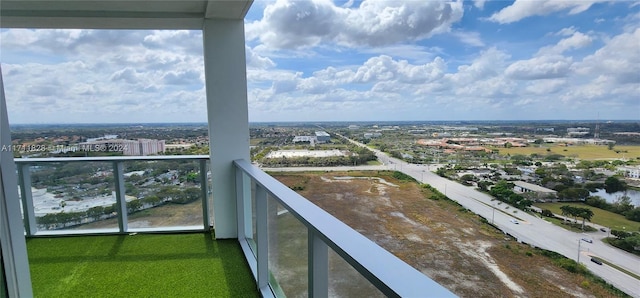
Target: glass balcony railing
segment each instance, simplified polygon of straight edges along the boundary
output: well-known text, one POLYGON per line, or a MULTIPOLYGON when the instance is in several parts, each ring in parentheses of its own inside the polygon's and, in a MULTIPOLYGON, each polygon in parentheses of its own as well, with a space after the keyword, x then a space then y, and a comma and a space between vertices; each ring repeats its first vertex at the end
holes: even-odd
MULTIPOLYGON (((262 296, 319 297, 337 296, 396 297, 412 297, 423 296, 454 297, 451 292, 396 257, 245 160, 235 160, 235 171, 236 195, 237 216, 238 240, 262 296)), ((26 236, 174 231, 206 231, 212 226, 212 209, 208 169, 209 155, 196 156, 100 157, 72 158, 38 158, 16 159, 26 236)))
POLYGON ((208 230, 211 225, 209 214, 208 164, 209 156, 205 155, 196 156, 162 156, 59 158, 24 158, 15 160, 19 178, 19 191, 22 203, 22 212, 27 235, 81 234, 88 233, 118 233, 155 231, 208 230))
POLYGON ((261 294, 266 297, 274 296, 313 297, 343 296, 374 297, 456 297, 451 292, 365 237, 245 160, 235 160, 236 178, 238 238, 258 285, 261 294))

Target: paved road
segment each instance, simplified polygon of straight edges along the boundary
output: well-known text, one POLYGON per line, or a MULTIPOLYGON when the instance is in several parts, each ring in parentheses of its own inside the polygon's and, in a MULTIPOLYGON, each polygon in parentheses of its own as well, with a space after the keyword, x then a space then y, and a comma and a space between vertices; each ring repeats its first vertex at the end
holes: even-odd
POLYGON ((427 167, 419 165, 403 164, 402 171, 423 182, 431 185, 468 209, 492 221, 505 232, 513 236, 522 242, 556 252, 574 260, 578 259, 578 250, 580 246, 580 263, 584 264, 593 272, 618 288, 635 297, 640 297, 640 281, 607 265, 598 265, 590 261, 590 256, 596 256, 636 274, 640 276, 640 258, 636 256, 612 247, 599 240, 603 237, 595 237, 591 235, 602 236, 603 232, 597 232, 582 234, 566 230, 542 219, 523 212, 504 204, 500 204, 490 196, 458 183, 447 180, 425 169, 427 167), (593 243, 589 243, 579 240, 583 238, 593 239, 593 243))
MULTIPOLYGON (((513 236, 522 242, 559 253, 570 259, 578 260, 592 272, 631 296, 640 298, 640 281, 606 264, 600 265, 591 262, 591 256, 595 256, 625 269, 640 276, 640 257, 634 255, 610 246, 601 241, 607 234, 599 231, 583 234, 566 230, 542 219, 523 212, 498 201, 486 194, 439 176, 432 172, 440 165, 420 165, 412 164, 393 158, 378 150, 373 150, 379 159, 388 169, 397 170, 409 175, 421 182, 429 184, 468 209, 492 222, 505 232, 513 236), (581 241, 582 237, 592 239, 593 243, 581 241)), ((353 143, 364 147, 364 144, 350 140, 353 143)))

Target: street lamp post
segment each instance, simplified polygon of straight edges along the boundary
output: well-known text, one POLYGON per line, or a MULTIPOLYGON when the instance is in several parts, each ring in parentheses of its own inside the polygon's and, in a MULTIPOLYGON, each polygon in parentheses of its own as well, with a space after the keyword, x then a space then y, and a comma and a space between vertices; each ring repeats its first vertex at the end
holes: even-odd
POLYGON ((494 219, 495 209, 495 205, 492 205, 492 222, 490 223, 494 224, 494 219))
POLYGON ((578 251, 577 262, 579 265, 580 255, 580 251, 581 241, 582 240, 578 239, 578 251))

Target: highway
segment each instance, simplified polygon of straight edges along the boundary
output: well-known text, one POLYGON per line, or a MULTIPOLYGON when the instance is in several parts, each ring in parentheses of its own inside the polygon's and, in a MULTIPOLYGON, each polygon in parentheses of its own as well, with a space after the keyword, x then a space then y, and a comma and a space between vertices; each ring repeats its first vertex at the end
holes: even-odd
MULTIPOLYGON (((577 260, 579 254, 579 262, 584 265, 595 274, 626 293, 634 297, 640 298, 640 280, 633 277, 606 264, 599 265, 591 261, 591 256, 597 257, 640 276, 640 257, 634 255, 611 246, 601 241, 607 234, 603 232, 579 233, 566 230, 540 218, 518 210, 496 200, 492 197, 475 189, 439 176, 432 172, 439 165, 423 165, 411 164, 389 156, 381 151, 368 148, 374 151, 379 161, 392 170, 400 171, 423 183, 427 183, 466 208, 492 222, 502 230, 522 242, 538 247, 559 253, 570 259, 577 260), (581 240, 582 238, 594 239, 592 244, 581 240)), ((347 139, 353 143, 362 146, 366 145, 347 139)))

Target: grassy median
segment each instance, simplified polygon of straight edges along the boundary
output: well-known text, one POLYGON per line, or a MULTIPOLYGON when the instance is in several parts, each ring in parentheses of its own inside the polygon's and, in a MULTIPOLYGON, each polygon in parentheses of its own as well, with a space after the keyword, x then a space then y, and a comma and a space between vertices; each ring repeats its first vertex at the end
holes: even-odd
MULTIPOLYGON (((555 203, 538 203, 534 206, 544 209, 547 209, 558 215, 562 213, 559 207, 566 205, 583 208, 588 208, 595 212, 590 222, 616 230, 636 231, 640 231, 640 222, 631 221, 627 219, 622 215, 618 214, 581 203, 557 202, 555 203)), ((581 222, 582 218, 578 218, 578 221, 581 222)))

